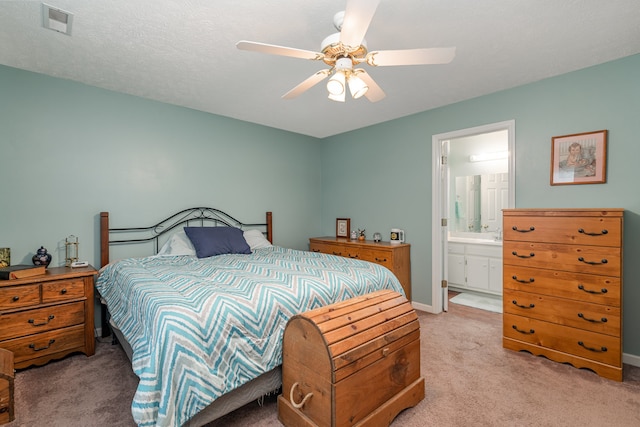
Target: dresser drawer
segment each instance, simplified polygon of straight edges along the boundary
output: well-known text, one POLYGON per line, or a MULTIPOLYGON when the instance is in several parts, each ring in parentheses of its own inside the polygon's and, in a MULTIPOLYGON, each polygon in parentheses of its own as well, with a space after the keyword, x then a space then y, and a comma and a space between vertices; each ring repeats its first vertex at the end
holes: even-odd
POLYGON ((503 300, 504 312, 524 316, 594 332, 601 333, 617 337, 621 337, 621 309, 617 307, 612 307, 543 295, 539 295, 507 289, 504 293, 503 300))
POLYGON ((77 303, 66 304, 30 310, 16 312, 0 315, 0 340, 5 340, 30 335, 55 329, 74 325, 83 324, 85 316, 84 302, 75 302, 77 303))
POLYGON ((384 266, 389 269, 393 269, 393 257, 390 251, 377 250, 367 249, 362 249, 360 252, 360 259, 367 261, 376 263, 380 265, 384 266))
POLYGON ((503 324, 504 336, 511 339, 530 343, 539 346, 581 357, 616 367, 621 367, 621 342, 620 338, 551 323, 535 319, 504 313, 503 318, 503 324))
POLYGON ((310 250, 313 252, 319 252, 327 254, 346 257, 347 255, 347 249, 340 245, 321 243, 312 242, 310 245, 310 250))
POLYGON ((621 247, 608 247, 573 245, 538 243, 505 241, 503 246, 504 264, 514 265, 538 268, 561 270, 581 273, 620 277, 621 273, 621 247))
POLYGON ((557 217, 535 216, 504 216, 503 221, 504 228, 503 239, 508 240, 538 242, 603 246, 619 246, 621 240, 622 224, 622 219, 618 217, 557 217))
POLYGON ((618 277, 602 276, 526 267, 515 265, 503 265, 503 289, 511 289, 545 295, 549 295, 616 307, 620 307, 621 295, 621 279, 618 277))
POLYGON ((26 285, 0 288, 0 310, 4 310, 25 307, 40 304, 40 284, 34 284, 32 285, 26 285))
POLYGON ((27 362, 32 359, 76 348, 81 350, 85 343, 85 335, 84 324, 60 329, 20 338, 10 340, 2 342, 2 347, 14 353, 14 361, 17 368, 29 366, 29 362, 21 366, 21 362, 27 362))
POLYGON ((80 298, 84 297, 84 283, 83 279, 70 279, 72 280, 67 280, 43 283, 42 286, 42 303, 56 302, 80 298))

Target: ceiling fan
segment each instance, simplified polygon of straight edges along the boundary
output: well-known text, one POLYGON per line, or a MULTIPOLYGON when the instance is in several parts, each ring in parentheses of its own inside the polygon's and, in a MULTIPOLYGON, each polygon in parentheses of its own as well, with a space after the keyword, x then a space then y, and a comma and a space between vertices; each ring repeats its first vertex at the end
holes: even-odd
POLYGON ((354 100, 364 95, 370 102, 376 102, 387 96, 363 68, 355 68, 364 63, 373 66, 390 66, 413 65, 444 64, 451 62, 455 55, 455 47, 445 48, 429 48, 398 50, 385 50, 368 52, 364 38, 380 0, 347 0, 346 10, 335 15, 334 24, 338 31, 324 39, 321 44, 321 52, 317 52, 294 48, 249 41, 240 41, 235 45, 238 49, 311 60, 322 61, 332 68, 320 70, 282 96, 285 99, 293 99, 330 76, 327 86, 330 100, 344 102, 347 84, 354 100))

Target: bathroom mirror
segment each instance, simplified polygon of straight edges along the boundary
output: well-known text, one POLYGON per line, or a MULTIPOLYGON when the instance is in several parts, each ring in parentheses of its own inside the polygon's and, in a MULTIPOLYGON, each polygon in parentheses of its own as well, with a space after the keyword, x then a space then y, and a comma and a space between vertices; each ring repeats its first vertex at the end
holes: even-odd
POLYGON ((502 209, 508 207, 508 173, 497 173, 492 174, 457 176, 451 181, 452 205, 450 210, 452 219, 450 230, 459 233, 491 233, 495 233, 502 225, 502 209))

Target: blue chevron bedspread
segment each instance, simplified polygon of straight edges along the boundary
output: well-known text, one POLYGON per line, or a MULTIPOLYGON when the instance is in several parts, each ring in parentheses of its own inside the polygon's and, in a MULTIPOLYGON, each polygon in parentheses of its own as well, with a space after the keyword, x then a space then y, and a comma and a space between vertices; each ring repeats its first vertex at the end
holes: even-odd
POLYGON ((282 364, 282 337, 288 319, 296 314, 381 289, 392 289, 403 294, 402 286, 390 271, 376 264, 318 253, 274 247, 257 249, 250 255, 223 255, 201 259, 185 256, 136 258, 122 260, 106 266, 101 270, 96 286, 108 307, 113 320, 133 348, 132 368, 140 379, 132 405, 133 419, 141 426, 180 426, 220 396, 282 364))

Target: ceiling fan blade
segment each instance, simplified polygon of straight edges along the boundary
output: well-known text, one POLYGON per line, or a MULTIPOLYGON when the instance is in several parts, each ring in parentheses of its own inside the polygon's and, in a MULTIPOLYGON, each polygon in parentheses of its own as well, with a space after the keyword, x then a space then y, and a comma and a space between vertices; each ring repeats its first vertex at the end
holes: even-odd
POLYGON ((325 57, 322 53, 300 49, 262 43, 242 40, 235 45, 238 49, 263 53, 304 59, 317 60, 321 60, 325 57))
POLYGON ((353 71, 355 71, 357 76, 359 77, 367 84, 368 88, 367 92, 363 95, 371 102, 376 102, 382 100, 386 95, 384 92, 364 69, 357 69, 353 71))
POLYGON ((387 50, 370 52, 366 58, 368 64, 374 66, 392 66, 442 64, 446 64, 451 62, 455 56, 456 48, 453 47, 449 48, 428 48, 400 50, 387 50))
POLYGON ((328 68, 317 72, 311 76, 282 96, 283 99, 293 99, 328 77, 331 72, 328 68))
POLYGON ((360 46, 380 1, 378 0, 348 0, 346 7, 340 36, 340 40, 343 44, 354 48, 360 46))

